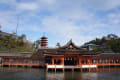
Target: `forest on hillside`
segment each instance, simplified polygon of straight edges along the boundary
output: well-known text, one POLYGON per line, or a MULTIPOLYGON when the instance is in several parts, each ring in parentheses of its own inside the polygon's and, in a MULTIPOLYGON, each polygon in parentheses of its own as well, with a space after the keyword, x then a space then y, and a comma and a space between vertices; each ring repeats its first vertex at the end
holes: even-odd
POLYGON ((120 51, 120 37, 114 34, 109 34, 106 36, 101 37, 103 38, 97 38, 94 40, 90 41, 86 43, 85 42, 85 46, 87 44, 92 44, 99 45, 99 47, 98 47, 93 50, 100 51, 104 52, 106 50, 110 50, 116 53, 119 53, 120 51))
POLYGON ((24 35, 18 36, 17 37, 16 33, 10 33, 2 32, 0 29, 0 51, 16 52, 33 52, 33 46, 31 42, 30 42, 26 39, 26 35, 22 34, 24 35))

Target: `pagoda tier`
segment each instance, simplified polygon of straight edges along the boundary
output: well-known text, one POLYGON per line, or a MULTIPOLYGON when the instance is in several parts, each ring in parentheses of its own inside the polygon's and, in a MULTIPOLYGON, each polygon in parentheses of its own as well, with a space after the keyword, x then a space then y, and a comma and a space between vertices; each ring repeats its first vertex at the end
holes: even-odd
POLYGON ((47 42, 48 44, 47 40, 48 42, 47 37, 42 37, 41 40, 41 47, 43 48, 47 47, 47 42))

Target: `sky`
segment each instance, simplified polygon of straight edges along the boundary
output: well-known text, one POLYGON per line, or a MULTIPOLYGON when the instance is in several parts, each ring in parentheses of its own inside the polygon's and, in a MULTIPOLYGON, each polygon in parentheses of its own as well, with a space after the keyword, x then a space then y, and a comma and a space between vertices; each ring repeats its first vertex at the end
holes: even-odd
POLYGON ((7 32, 11 33, 16 31, 17 23, 18 25, 18 30, 17 34, 19 35, 24 34, 27 36, 27 39, 33 42, 38 39, 40 39, 44 34, 47 38, 48 36, 48 46, 55 46, 58 41, 61 45, 65 45, 71 38, 75 44, 79 46, 83 44, 88 41, 95 39, 96 37, 100 37, 104 36, 108 34, 115 34, 119 36, 120 36, 120 0, 0 0, 0 25, 2 26, 2 30, 5 32, 7 32))

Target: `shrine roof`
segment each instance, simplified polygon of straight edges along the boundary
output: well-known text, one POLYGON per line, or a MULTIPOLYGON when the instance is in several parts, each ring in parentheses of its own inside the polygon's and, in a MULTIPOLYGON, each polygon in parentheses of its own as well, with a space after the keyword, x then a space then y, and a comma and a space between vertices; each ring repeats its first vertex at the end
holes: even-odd
POLYGON ((80 47, 75 45, 72 41, 71 39, 66 45, 54 48, 50 48, 48 47, 44 48, 40 48, 36 53, 31 56, 34 57, 39 57, 44 55, 45 54, 52 54, 59 55, 72 54, 90 54, 88 55, 93 54, 97 54, 93 51, 89 51, 80 47))
POLYGON ((110 58, 120 58, 120 53, 102 53, 100 54, 98 55, 100 56, 95 56, 92 58, 97 58, 98 59, 103 58, 107 58, 105 59, 110 58))
POLYGON ((8 56, 19 57, 31 57, 32 55, 32 53, 28 52, 0 52, 0 56, 6 56, 10 57, 8 56))
POLYGON ((84 50, 79 46, 75 45, 75 44, 72 40, 72 38, 69 42, 68 40, 68 43, 63 46, 58 47, 61 49, 73 49, 84 50))

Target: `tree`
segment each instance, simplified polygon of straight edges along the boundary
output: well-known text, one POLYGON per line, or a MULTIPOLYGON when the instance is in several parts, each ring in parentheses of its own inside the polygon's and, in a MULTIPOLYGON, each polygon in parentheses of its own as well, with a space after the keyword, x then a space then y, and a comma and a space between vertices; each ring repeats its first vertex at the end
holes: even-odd
POLYGON ((33 52, 33 49, 30 47, 32 43, 31 44, 26 40, 26 36, 24 34, 20 36, 17 36, 15 33, 10 34, 9 33, 5 35, 2 34, 0 35, 0 51, 13 51, 14 52, 14 51, 25 52, 27 51, 27 52, 30 51, 30 52, 33 52), (25 40, 26 40, 26 41, 25 40))
POLYGON ((101 47, 94 50, 101 51, 109 50, 107 51, 111 50, 115 52, 120 52, 120 39, 117 35, 113 34, 109 34, 106 36, 101 37, 103 38, 97 38, 94 40, 90 41, 84 44, 95 44, 100 46, 101 47))
POLYGON ((107 42, 107 47, 113 51, 117 53, 119 53, 120 51, 120 39, 112 39, 107 42))
POLYGON ((41 41, 40 40, 36 40, 33 45, 35 49, 39 49, 41 41))
POLYGON ((116 35, 114 34, 111 34, 107 35, 108 40, 114 39, 118 39, 120 38, 116 35))
POLYGON ((15 49, 16 47, 16 39, 12 37, 14 35, 10 34, 9 35, 3 36, 1 40, 2 40, 2 47, 5 48, 9 51, 12 49, 15 49))
POLYGON ((0 32, 2 27, 0 24, 0 32))

